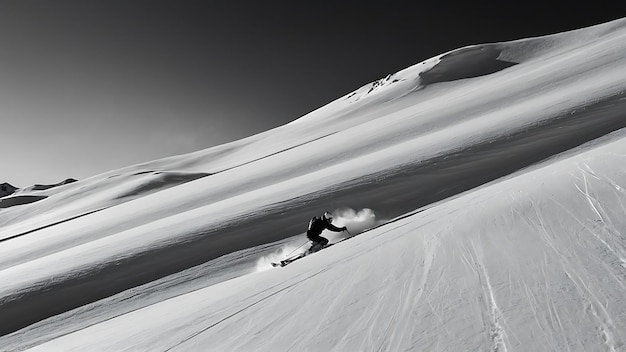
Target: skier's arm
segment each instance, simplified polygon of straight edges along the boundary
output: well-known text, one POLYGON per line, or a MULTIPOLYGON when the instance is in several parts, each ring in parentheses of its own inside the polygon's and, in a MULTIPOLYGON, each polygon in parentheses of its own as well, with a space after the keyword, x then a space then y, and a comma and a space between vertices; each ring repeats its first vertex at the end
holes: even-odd
POLYGON ((329 230, 336 232, 341 232, 347 230, 347 228, 345 227, 340 228, 333 225, 329 223, 328 223, 326 227, 329 230))

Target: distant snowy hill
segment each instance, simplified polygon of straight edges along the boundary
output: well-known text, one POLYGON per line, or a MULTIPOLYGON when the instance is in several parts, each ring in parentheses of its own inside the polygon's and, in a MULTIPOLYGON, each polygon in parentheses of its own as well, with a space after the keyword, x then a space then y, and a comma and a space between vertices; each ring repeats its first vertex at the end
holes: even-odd
POLYGON ((43 195, 32 191, 37 191, 46 190, 78 181, 70 178, 56 184, 46 185, 37 184, 32 186, 21 189, 12 186, 6 183, 0 187, 0 197, 5 197, 0 200, 0 208, 6 208, 30 204, 47 198, 47 195, 43 195))
MULTIPOLYGON (((234 142, 185 155, 147 162, 49 189, 27 189, 18 196, 41 196, 41 201, 0 209, 0 341, 5 350, 66 351, 287 351, 296 349, 310 351, 477 351, 626 351, 626 216, 626 18, 592 27, 534 38, 465 47, 447 52, 364 86, 284 126, 234 142), (283 268, 271 268, 269 262, 303 250, 308 245, 304 234, 309 219, 325 210, 335 211, 338 225, 346 225, 354 237, 283 268)), ((333 243, 349 235, 327 233, 333 243)))
POLYGON ((75 179, 69 178, 65 180, 56 184, 47 185, 37 184, 34 185, 25 189, 27 191, 38 191, 45 190, 56 187, 76 182, 78 181, 75 179))

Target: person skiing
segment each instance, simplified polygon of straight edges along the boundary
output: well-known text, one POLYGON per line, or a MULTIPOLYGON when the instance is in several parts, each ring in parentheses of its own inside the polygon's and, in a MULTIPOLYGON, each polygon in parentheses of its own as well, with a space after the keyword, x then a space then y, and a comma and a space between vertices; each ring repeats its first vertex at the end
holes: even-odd
POLYGON ((307 232, 307 238, 313 242, 311 246, 308 251, 309 253, 313 253, 320 250, 330 242, 327 238, 320 236, 323 230, 327 229, 336 232, 340 232, 348 230, 345 226, 340 228, 332 225, 333 215, 329 212, 324 212, 321 217, 314 217, 310 220, 307 232))
MULTIPOLYGON (((307 238, 313 242, 310 248, 306 251, 295 256, 286 258, 279 263, 275 262, 270 263, 273 267, 280 266, 284 266, 309 254, 319 251, 327 245, 329 240, 319 235, 326 229, 337 232, 347 231, 347 227, 337 227, 331 224, 333 219, 332 213, 325 211, 321 217, 314 217, 310 220, 307 232, 307 238)), ((288 256, 295 251, 295 250, 288 254, 288 256)), ((296 250, 305 245, 304 244, 299 247, 296 250)))

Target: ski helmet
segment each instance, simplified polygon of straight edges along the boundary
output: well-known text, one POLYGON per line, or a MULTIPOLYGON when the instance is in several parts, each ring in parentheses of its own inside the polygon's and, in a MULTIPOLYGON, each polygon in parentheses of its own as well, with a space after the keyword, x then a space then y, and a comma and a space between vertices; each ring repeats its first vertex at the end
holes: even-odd
POLYGON ((332 213, 331 213, 327 211, 323 213, 323 219, 327 220, 328 222, 332 222, 333 218, 333 217, 332 213))

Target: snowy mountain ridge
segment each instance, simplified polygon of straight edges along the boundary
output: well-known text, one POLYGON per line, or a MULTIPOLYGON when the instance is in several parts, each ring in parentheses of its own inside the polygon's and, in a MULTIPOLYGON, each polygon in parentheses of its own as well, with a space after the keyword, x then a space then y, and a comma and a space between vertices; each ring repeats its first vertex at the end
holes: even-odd
POLYGON ((69 184, 36 203, 0 210, 0 292, 1 344, 9 350, 226 350, 463 350, 623 350, 626 319, 619 305, 626 297, 626 249, 624 143, 626 100, 626 19, 575 31, 509 42, 469 46, 437 56, 365 86, 287 125, 235 142, 194 153, 140 164, 69 184), (338 220, 356 233, 381 222, 397 219, 281 269, 270 269, 267 261, 299 248, 308 219, 329 208, 343 215, 338 220), (163 173, 175 175, 156 188, 163 173), (358 213, 346 209, 374 209, 358 213))
POLYGON ((11 185, 12 184, 7 183, 3 183, 1 184, 0 185, 0 198, 11 194, 15 192, 18 188, 11 185))

